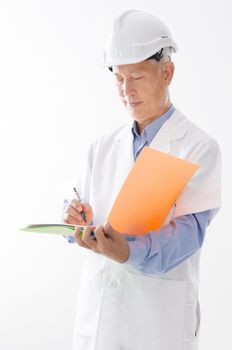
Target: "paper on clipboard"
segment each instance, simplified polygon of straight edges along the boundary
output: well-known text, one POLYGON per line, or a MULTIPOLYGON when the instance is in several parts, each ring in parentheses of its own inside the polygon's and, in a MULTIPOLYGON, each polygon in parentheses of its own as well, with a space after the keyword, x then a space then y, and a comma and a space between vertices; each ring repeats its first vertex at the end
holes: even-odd
POLYGON ((20 230, 28 232, 36 232, 40 233, 64 235, 74 236, 75 232, 75 225, 66 224, 62 223, 49 224, 45 223, 47 224, 32 224, 25 226, 22 228, 20 230))
POLYGON ((117 230, 122 233, 137 235, 144 234, 150 230, 156 230, 161 227, 169 211, 174 204, 177 198, 187 183, 200 166, 190 162, 153 149, 149 147, 144 147, 137 159, 134 165, 121 188, 108 217, 108 222, 117 230))

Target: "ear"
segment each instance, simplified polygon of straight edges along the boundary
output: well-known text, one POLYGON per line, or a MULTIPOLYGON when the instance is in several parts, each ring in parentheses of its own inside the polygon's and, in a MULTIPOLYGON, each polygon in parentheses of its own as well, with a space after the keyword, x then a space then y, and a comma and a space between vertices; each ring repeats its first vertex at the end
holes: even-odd
POLYGON ((164 81, 166 86, 169 86, 172 80, 175 68, 174 63, 171 61, 169 61, 164 63, 164 81))

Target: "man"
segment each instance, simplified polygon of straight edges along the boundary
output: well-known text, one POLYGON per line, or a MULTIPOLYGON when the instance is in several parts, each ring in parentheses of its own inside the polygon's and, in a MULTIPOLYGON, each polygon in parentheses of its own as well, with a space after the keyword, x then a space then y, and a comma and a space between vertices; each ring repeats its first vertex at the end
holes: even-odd
POLYGON ((124 13, 115 20, 105 55, 105 62, 115 78, 119 93, 123 103, 133 117, 133 122, 98 140, 91 147, 84 167, 76 183, 84 203, 73 200, 67 203, 64 215, 64 222, 77 225, 87 225, 82 237, 77 226, 75 239, 79 246, 85 248, 86 259, 77 307, 77 319, 74 337, 73 350, 196 350, 199 331, 198 274, 200 249, 203 242, 206 228, 220 206, 220 153, 216 142, 207 134, 191 122, 177 109, 170 103, 169 88, 174 71, 171 55, 177 48, 166 25, 154 16, 133 10, 124 13), (105 221, 115 199, 135 160, 145 145, 201 165, 199 169, 184 189, 171 210, 162 228, 142 236, 136 236, 133 241, 127 241, 124 235, 118 232, 105 221), (82 219, 81 212, 86 214, 86 222, 82 219), (95 239, 90 234, 94 229, 95 239))

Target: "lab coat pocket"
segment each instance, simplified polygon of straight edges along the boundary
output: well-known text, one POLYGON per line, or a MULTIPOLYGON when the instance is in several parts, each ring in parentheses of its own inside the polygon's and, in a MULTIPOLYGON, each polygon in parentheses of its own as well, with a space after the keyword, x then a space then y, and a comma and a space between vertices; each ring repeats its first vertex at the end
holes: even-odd
POLYGON ((141 275, 132 273, 128 273, 125 282, 125 287, 123 291, 122 308, 119 339, 122 346, 137 350, 151 349, 166 350, 179 350, 181 347, 181 341, 183 329, 186 293, 186 282, 177 280, 168 280, 148 275, 141 275))

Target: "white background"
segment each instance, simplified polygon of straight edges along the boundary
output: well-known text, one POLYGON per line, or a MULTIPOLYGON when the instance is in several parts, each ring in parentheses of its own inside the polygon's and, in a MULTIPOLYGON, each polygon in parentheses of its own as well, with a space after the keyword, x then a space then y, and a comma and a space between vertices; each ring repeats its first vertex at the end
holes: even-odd
POLYGON ((207 231, 201 262, 200 297, 202 313, 201 349, 227 350, 232 348, 231 331, 232 294, 231 269, 231 249, 232 237, 229 215, 229 202, 231 195, 231 154, 231 80, 232 76, 231 61, 232 57, 231 40, 232 27, 230 1, 201 0, 196 1, 172 0, 155 1, 141 0, 96 1, 64 0, 0 0, 0 166, 1 237, 0 245, 0 350, 70 350, 75 310, 75 302, 79 284, 83 251, 76 246, 68 244, 62 237, 21 232, 17 228, 26 223, 59 221, 66 185, 77 169, 90 143, 100 134, 119 126, 130 118, 121 105, 110 72, 101 68, 102 49, 113 18, 122 11, 134 8, 153 13, 167 23, 179 47, 179 52, 173 57, 176 67, 175 77, 171 87, 172 102, 193 121, 218 140, 223 155, 223 207, 207 231))

